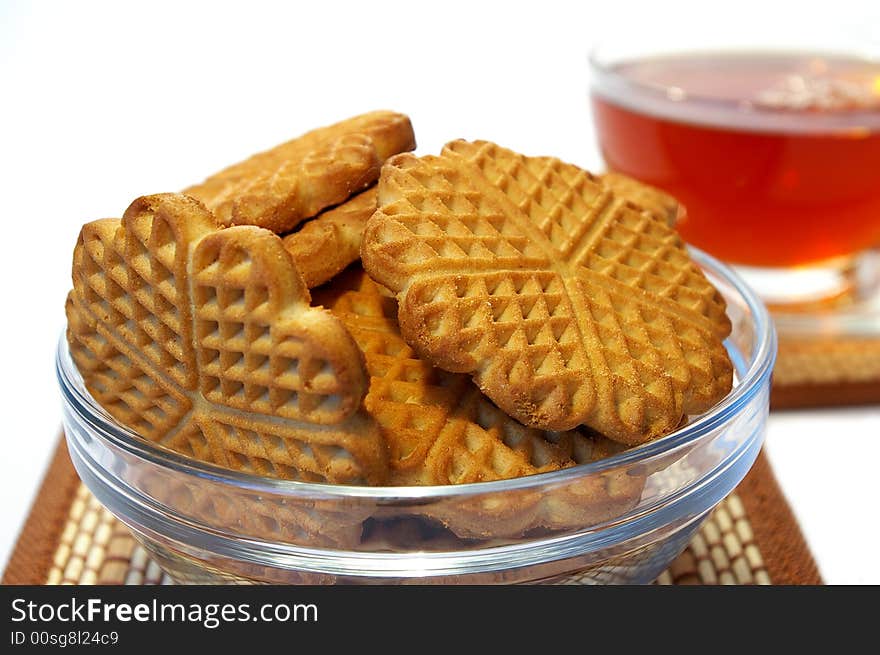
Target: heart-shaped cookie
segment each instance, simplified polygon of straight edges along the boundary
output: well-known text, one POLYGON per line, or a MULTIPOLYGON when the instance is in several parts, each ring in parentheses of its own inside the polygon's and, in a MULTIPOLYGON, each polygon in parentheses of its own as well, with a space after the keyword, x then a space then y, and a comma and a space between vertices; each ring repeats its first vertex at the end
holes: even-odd
POLYGON ((310 295, 279 237, 261 228, 249 226, 221 229, 213 215, 199 202, 182 194, 163 194, 138 198, 120 220, 106 219, 84 225, 74 253, 73 288, 67 304, 69 350, 91 394, 110 414, 145 438, 206 462, 277 477, 343 483, 381 483, 386 477, 387 458, 380 434, 359 410, 368 384, 361 353, 344 326, 326 310, 310 306, 310 295))
POLYGON ((730 390, 733 370, 722 340, 731 332, 723 298, 690 259, 683 241, 663 218, 626 202, 588 173, 551 157, 528 158, 490 143, 456 141, 447 145, 440 156, 395 155, 382 169, 377 212, 368 221, 360 254, 369 276, 398 294, 401 334, 422 358, 443 369, 470 373, 480 388, 504 411, 528 426, 561 431, 584 424, 622 443, 638 444, 674 430, 685 415, 706 411, 730 390))

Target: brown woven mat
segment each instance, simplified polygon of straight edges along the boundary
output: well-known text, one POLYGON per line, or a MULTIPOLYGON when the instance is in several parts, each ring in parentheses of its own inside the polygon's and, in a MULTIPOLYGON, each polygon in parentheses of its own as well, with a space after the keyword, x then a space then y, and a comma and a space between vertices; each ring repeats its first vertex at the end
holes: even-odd
POLYGON ((857 405, 880 403, 880 339, 863 337, 835 338, 827 336, 800 336, 780 335, 777 360, 774 370, 771 403, 773 409, 790 409, 806 407, 857 405))
MULTIPOLYGON (((172 582, 149 557, 124 526, 96 501, 77 477, 62 438, 20 535, 2 579, 2 584, 166 584, 172 582)), ((815 562, 762 452, 748 476, 714 511, 694 537, 688 547, 656 581, 660 584, 822 584, 815 562)))

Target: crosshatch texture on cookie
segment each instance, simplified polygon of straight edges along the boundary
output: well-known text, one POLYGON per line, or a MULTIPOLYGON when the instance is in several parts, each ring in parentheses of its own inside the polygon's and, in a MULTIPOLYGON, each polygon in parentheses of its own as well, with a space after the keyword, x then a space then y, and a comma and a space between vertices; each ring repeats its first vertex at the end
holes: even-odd
POLYGON ((256 227, 219 228, 213 216, 198 202, 180 194, 164 194, 136 199, 121 220, 107 219, 84 225, 74 252, 73 287, 67 305, 70 352, 91 394, 111 415, 143 436, 187 455, 235 469, 293 479, 338 482, 376 482, 384 480, 387 465, 384 444, 359 413, 367 382, 361 353, 342 324, 327 311, 310 306, 310 296, 279 237, 256 227))
POLYGON ((551 158, 522 156, 489 143, 457 141, 447 145, 439 157, 396 156, 385 165, 379 187, 379 207, 366 228, 361 255, 369 275, 398 294, 402 335, 420 356, 446 370, 471 373, 480 388, 510 415, 530 426, 559 430, 585 424, 623 443, 638 443, 670 432, 685 414, 704 412, 728 392, 733 370, 721 341, 730 331, 723 298, 688 257, 684 244, 664 219, 626 203, 586 172, 551 158))

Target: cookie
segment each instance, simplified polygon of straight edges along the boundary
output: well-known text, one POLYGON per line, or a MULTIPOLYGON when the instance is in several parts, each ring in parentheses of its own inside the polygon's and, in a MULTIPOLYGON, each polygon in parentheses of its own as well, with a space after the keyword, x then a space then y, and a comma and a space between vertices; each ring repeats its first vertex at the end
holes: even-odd
POLYGON ((722 342, 731 330, 724 300, 689 257, 686 246, 665 218, 637 209, 587 172, 553 158, 526 157, 488 142, 454 141, 438 156, 397 155, 385 163, 379 185, 378 211, 368 221, 360 254, 369 276, 398 295, 401 335, 420 357, 443 370, 470 374, 481 390, 505 412, 527 426, 547 430, 568 430, 583 424, 623 444, 639 444, 675 430, 684 415, 705 412, 730 391, 733 367, 722 342))
POLYGON ((202 201, 223 225, 256 225, 278 233, 289 232, 303 221, 365 189, 376 182, 383 162, 391 155, 415 149, 415 139, 409 117, 389 111, 378 111, 357 116, 323 128, 319 128, 227 168, 198 184, 185 189, 184 193, 202 201))
POLYGON ((382 483, 387 474, 387 457, 381 437, 360 410, 368 383, 361 352, 339 320, 323 309, 310 306, 310 295, 279 237, 252 225, 221 229, 210 212, 195 200, 180 194, 162 194, 136 199, 120 220, 106 219, 84 225, 74 252, 73 287, 67 303, 69 349, 90 393, 113 417, 147 439, 191 457, 230 468, 283 478, 340 483, 382 483))
POLYGON ((339 206, 325 211, 307 222, 297 231, 284 237, 283 242, 285 247, 292 256, 307 286, 313 288, 326 282, 359 258, 359 252, 365 223, 376 210, 377 196, 376 186, 354 196, 339 206))

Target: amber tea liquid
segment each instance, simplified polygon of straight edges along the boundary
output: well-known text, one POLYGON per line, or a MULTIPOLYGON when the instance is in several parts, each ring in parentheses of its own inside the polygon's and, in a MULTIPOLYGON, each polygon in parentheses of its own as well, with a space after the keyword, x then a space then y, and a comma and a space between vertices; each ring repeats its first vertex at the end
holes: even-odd
POLYGON ((755 53, 666 56, 617 64, 611 71, 626 82, 593 91, 593 110, 602 153, 608 167, 662 188, 676 196, 687 210, 679 229, 686 240, 731 263, 761 267, 806 265, 865 250, 880 243, 880 65, 862 59, 802 54, 755 53))

